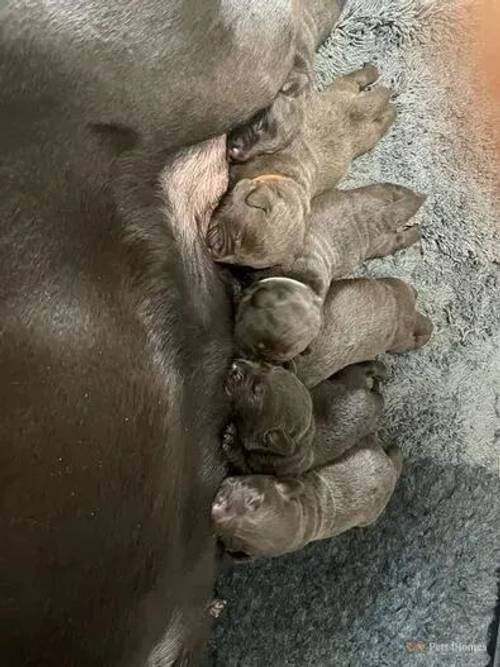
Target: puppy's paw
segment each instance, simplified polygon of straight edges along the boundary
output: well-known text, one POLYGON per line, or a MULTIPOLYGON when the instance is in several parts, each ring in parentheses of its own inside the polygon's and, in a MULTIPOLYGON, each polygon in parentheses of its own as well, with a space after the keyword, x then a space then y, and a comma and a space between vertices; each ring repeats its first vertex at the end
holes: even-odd
POLYGON ((377 81, 380 76, 379 70, 373 65, 368 64, 360 69, 338 78, 335 84, 337 87, 347 89, 356 92, 362 91, 377 81))
POLYGON ((378 128, 379 139, 381 139, 388 131, 395 121, 397 116, 397 111, 395 106, 391 102, 387 107, 380 112, 374 119, 374 125, 378 128))
POLYGON ((415 345, 414 349, 418 349, 427 343, 430 339, 432 335, 433 329, 433 324, 431 320, 427 317, 417 312, 416 322, 414 332, 414 337, 415 345))
POLYGON ((362 364, 365 366, 365 370, 368 382, 383 382, 388 379, 389 375, 387 368, 381 361, 375 360, 362 364))
POLYGON ((421 241, 421 231, 419 225, 415 225, 395 232, 393 236, 393 252, 410 247, 416 243, 421 241))
POLYGON ((379 383, 385 381, 388 377, 388 373, 386 367, 382 362, 374 360, 355 364, 344 369, 338 373, 336 377, 349 387, 359 389, 366 389, 370 391, 378 391, 379 387, 379 383))
POLYGON ((351 121, 351 128, 353 140, 353 155, 357 156, 370 151, 387 132, 396 119, 396 108, 390 101, 392 92, 387 88, 379 86, 367 92, 363 92, 353 97, 348 106, 348 110, 351 121))
POLYGON ((356 121, 376 121, 389 107, 392 94, 391 90, 383 86, 378 86, 368 92, 362 92, 353 99, 351 110, 351 118, 356 121))

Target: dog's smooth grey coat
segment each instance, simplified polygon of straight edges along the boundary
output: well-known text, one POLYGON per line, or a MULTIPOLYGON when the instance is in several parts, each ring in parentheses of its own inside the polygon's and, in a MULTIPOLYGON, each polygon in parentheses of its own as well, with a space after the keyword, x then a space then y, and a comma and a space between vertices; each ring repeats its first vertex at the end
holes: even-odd
POLYGON ((268 359, 290 359, 303 352, 318 334, 321 326, 324 300, 333 280, 349 275, 363 260, 392 253, 416 242, 421 237, 418 226, 408 227, 409 221, 423 203, 424 197, 404 187, 391 184, 378 184, 349 191, 329 191, 315 198, 303 246, 297 257, 278 267, 257 273, 258 280, 240 297, 236 319, 236 336, 243 349, 268 359))
POLYGON ((397 447, 389 448, 387 453, 369 436, 337 462, 293 478, 283 479, 262 475, 231 477, 224 480, 212 507, 212 515, 218 536, 228 551, 253 557, 276 556, 303 548, 310 542, 333 537, 354 527, 366 526, 374 522, 384 510, 392 495, 402 468, 401 452, 397 447))
POLYGON ((275 154, 258 156, 249 162, 233 166, 231 170, 231 188, 215 212, 209 226, 207 241, 214 259, 221 262, 244 265, 254 268, 265 268, 291 261, 301 251, 306 233, 312 198, 336 185, 345 175, 354 158, 372 149, 389 128, 395 117, 395 110, 390 101, 390 91, 381 86, 369 91, 363 90, 379 77, 375 67, 367 66, 361 70, 339 78, 331 87, 322 92, 312 92, 301 98, 304 109, 304 122, 291 142, 275 154))
POLYGON ((384 375, 383 365, 369 363, 348 367, 329 380, 322 383, 310 393, 292 372, 283 368, 238 359, 233 365, 228 382, 228 388, 232 404, 231 421, 223 436, 223 449, 234 469, 240 473, 260 473, 280 476, 297 475, 317 467, 321 467, 339 457, 367 435, 374 432, 383 409, 383 397, 373 388, 384 375))
POLYGON ((403 281, 393 278, 375 279, 356 279, 336 281, 332 284, 325 301, 323 323, 319 334, 310 345, 306 353, 298 356, 295 361, 299 378, 309 387, 314 387, 332 374, 351 364, 372 359, 384 352, 404 352, 417 349, 428 341, 432 332, 432 325, 429 319, 416 310, 416 291, 403 281))
MULTIPOLYGON (((223 383, 233 354, 230 298, 205 248, 197 222, 209 214, 226 188, 225 141, 215 139, 197 151, 174 154, 182 147, 223 134, 269 105, 288 77, 295 58, 296 6, 289 0, 144 0, 138 4, 121 0, 15 0, 0 14, 0 323, 1 456, 0 661, 2 665, 142 667, 171 622, 178 629, 177 618, 190 619, 211 598, 216 554, 210 523, 210 505, 225 472, 218 437, 229 413, 223 383)), ((206 631, 189 623, 181 640, 182 654, 192 659, 206 631)))

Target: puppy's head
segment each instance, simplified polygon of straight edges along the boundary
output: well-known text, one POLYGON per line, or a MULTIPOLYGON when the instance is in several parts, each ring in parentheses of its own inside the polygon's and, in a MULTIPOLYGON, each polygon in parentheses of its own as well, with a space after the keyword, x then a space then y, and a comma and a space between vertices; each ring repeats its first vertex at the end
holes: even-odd
POLYGON ((297 520, 300 516, 293 501, 299 498, 304 488, 301 481, 292 479, 279 481, 274 477, 263 475, 252 475, 226 478, 223 482, 212 505, 212 517, 217 535, 228 551, 239 556, 253 557, 274 556, 293 550, 297 529, 297 520))
POLYGON ((232 131, 228 138, 228 156, 234 162, 246 162, 258 155, 265 154, 272 154, 289 145, 302 126, 304 117, 304 109, 303 100, 297 98, 290 93, 295 92, 287 87, 285 92, 281 92, 277 97, 271 107, 255 115, 247 124, 232 131))
POLYGON ((238 439, 247 450, 262 453, 271 450, 275 453, 284 457, 293 455, 294 449, 310 431, 313 420, 313 407, 310 393, 294 373, 281 367, 241 359, 234 362, 229 373, 226 387, 232 401, 233 418, 238 434, 238 439))
POLYGON ((239 304, 236 317, 235 335, 239 345, 247 352, 256 357, 282 362, 289 361, 303 352, 317 336, 320 330, 322 302, 311 288, 300 282, 289 278, 277 277, 261 280, 244 292, 239 304))
POLYGON ((223 199, 210 221, 206 240, 210 252, 215 261, 246 266, 258 269, 270 267, 291 261, 296 255, 303 241, 305 230, 304 214, 295 194, 296 185, 291 179, 273 175, 251 179, 243 179, 237 182, 235 186, 223 199))

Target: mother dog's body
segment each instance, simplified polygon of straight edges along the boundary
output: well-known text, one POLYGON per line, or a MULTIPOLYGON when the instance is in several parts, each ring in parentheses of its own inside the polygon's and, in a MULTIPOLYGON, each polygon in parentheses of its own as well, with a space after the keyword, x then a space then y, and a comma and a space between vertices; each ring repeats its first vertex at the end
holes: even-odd
POLYGON ((215 547, 209 524, 210 503, 225 472, 219 456, 219 436, 227 411, 223 382, 232 350, 229 297, 217 271, 206 254, 195 224, 223 192, 227 175, 222 140, 205 145, 195 162, 212 185, 184 200, 177 188, 187 184, 168 175, 179 173, 173 150, 227 130, 271 102, 292 66, 294 18, 290 0, 185 0, 128 2, 105 0, 24 0, 1 15, 0 66, 0 401, 1 538, 0 561, 0 661, 2 665, 141 667, 177 609, 204 605, 213 581, 215 547), (161 189, 159 173, 168 164, 161 189))

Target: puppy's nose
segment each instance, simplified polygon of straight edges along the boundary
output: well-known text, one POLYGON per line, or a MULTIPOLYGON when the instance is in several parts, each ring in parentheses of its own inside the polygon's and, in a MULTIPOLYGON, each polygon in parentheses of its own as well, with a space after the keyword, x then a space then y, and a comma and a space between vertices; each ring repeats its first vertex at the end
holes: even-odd
POLYGON ((242 155, 242 148, 239 146, 235 144, 229 146, 228 152, 229 156, 230 159, 236 161, 240 160, 242 155))
POLYGON ((244 379, 244 373, 242 368, 237 362, 233 362, 232 366, 231 366, 229 375, 230 379, 233 384, 238 385, 242 383, 244 379))
POLYGON ((237 362, 233 362, 227 376, 225 389, 228 396, 231 397, 234 390, 241 386, 245 378, 245 374, 242 366, 237 362))

